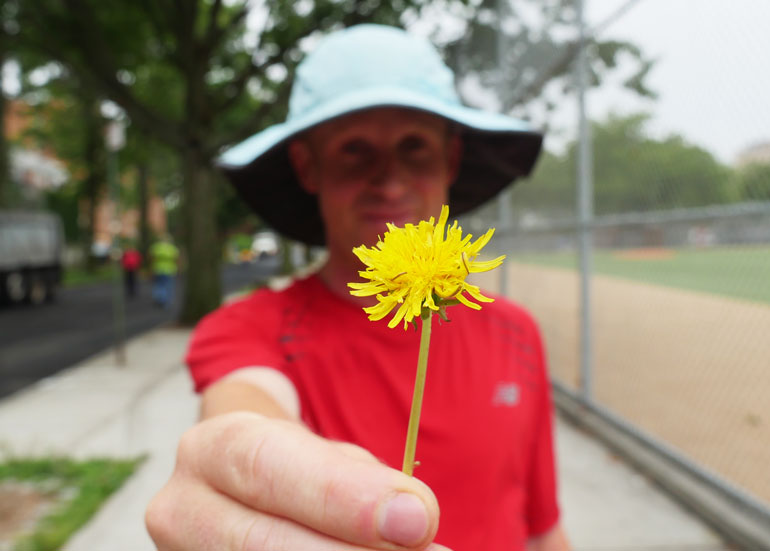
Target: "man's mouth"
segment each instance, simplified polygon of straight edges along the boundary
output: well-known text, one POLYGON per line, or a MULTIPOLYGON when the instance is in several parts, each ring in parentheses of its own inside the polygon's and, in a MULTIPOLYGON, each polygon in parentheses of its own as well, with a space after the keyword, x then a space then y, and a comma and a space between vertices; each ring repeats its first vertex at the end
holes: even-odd
POLYGON ((409 210, 380 210, 376 211, 367 211, 362 214, 362 218, 368 223, 381 225, 384 227, 386 223, 391 223, 397 226, 402 226, 406 223, 414 223, 416 222, 414 213, 409 210))

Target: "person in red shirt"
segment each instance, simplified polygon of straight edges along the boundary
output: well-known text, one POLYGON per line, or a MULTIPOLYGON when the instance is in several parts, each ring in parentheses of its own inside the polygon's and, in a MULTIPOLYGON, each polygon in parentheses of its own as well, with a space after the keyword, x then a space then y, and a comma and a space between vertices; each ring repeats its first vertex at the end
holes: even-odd
POLYGON ((126 294, 128 298, 133 299, 137 293, 137 277, 138 271, 141 265, 141 253, 132 246, 128 246, 123 252, 121 259, 121 265, 124 276, 124 282, 126 294))
POLYGON ((449 310, 450 323, 435 325, 417 452, 418 466, 412 478, 398 471, 407 423, 419 338, 412 332, 369 321, 362 309, 374 301, 349 295, 348 285, 363 267, 351 251, 360 244, 374 245, 389 222, 399 226, 436 216, 447 202, 454 216, 480 204, 532 169, 543 138, 521 121, 464 107, 454 92, 452 75, 430 44, 393 28, 363 24, 328 36, 298 67, 287 121, 266 130, 225 153, 220 161, 241 195, 272 227, 295 239, 328 247, 328 259, 318 272, 279 291, 262 289, 205 317, 194 332, 186 360, 197 391, 201 393, 201 420, 180 441, 175 472, 147 509, 147 527, 159 549, 279 549, 289 551, 453 550, 458 551, 563 551, 570 549, 559 521, 554 468, 551 401, 544 350, 536 323, 525 310, 500 297, 477 313, 460 307, 449 310))

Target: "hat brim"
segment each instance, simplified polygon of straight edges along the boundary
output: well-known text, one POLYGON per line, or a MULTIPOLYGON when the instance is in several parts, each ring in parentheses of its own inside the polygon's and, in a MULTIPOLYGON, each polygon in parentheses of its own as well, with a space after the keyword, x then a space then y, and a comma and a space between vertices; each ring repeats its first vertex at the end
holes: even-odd
POLYGON ((296 178, 288 156, 287 144, 300 133, 324 122, 359 111, 380 107, 398 107, 432 113, 459 125, 463 141, 463 156, 456 181, 450 188, 449 204, 452 215, 462 214, 489 200, 518 178, 528 175, 534 167, 542 145, 542 135, 532 129, 523 121, 503 115, 445 103, 400 88, 377 88, 357 91, 327 103, 302 117, 272 126, 228 150, 218 159, 218 163, 241 197, 266 223, 285 236, 310 245, 325 245, 324 228, 316 198, 302 189, 296 178))

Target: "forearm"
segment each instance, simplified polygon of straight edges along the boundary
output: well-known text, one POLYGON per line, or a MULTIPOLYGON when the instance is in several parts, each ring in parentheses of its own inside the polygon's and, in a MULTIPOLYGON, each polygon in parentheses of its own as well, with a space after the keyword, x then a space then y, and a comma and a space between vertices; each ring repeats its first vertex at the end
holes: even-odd
POLYGON ((267 417, 296 421, 296 417, 285 410, 271 394, 259 387, 244 381, 225 379, 211 385, 202 394, 200 414, 201 420, 228 413, 239 411, 244 411, 258 413, 267 417))
POLYGON ((527 544, 527 551, 569 551, 571 547, 567 539, 563 529, 559 523, 556 526, 544 534, 529 540, 527 544))

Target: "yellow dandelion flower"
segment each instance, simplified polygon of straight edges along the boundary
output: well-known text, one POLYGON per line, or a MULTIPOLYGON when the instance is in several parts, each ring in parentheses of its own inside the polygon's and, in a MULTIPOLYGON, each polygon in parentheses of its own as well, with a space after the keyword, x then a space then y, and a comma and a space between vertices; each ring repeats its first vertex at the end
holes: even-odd
POLYGON ((482 295, 478 287, 465 282, 466 277, 471 273, 488 271, 500 265, 506 256, 500 256, 490 261, 477 261, 476 257, 493 235, 494 229, 489 230, 475 241, 471 243, 472 235, 463 236, 456 220, 450 227, 446 227, 449 210, 444 204, 437 223, 432 216, 429 221, 421 221, 417 225, 407 224, 402 228, 387 224, 388 230, 372 249, 363 245, 352 250, 367 267, 358 273, 366 282, 348 284, 354 296, 376 296, 378 304, 364 309, 372 321, 380 320, 397 307, 397 311, 388 324, 391 329, 403 320, 405 329, 413 319, 432 311, 443 315, 445 306, 460 303, 477 310, 482 306, 469 300, 465 293, 479 302, 493 302, 491 298, 482 295))

